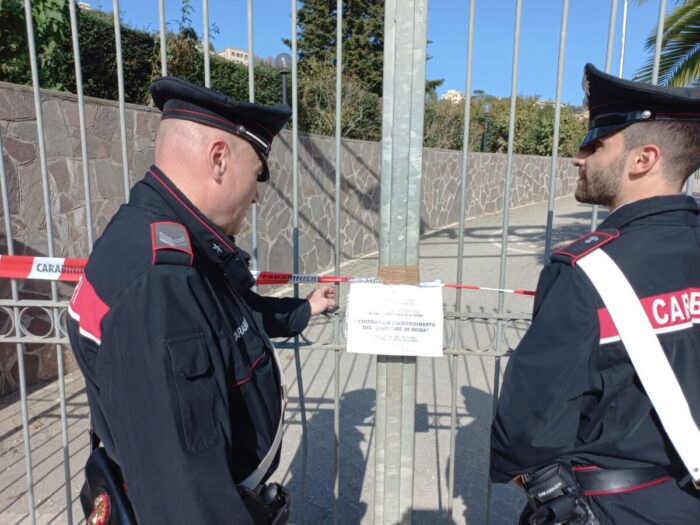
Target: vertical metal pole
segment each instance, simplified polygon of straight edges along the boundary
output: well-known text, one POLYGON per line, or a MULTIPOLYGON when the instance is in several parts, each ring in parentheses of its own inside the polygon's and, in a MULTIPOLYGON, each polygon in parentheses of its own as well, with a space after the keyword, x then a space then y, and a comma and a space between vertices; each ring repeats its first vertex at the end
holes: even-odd
POLYGON ((81 63, 78 33, 77 16, 75 4, 75 0, 70 0, 69 6, 70 12, 73 50, 75 66, 76 83, 78 102, 81 144, 81 152, 83 172, 83 178, 85 197, 86 225, 87 227, 88 251, 91 251, 94 241, 93 222, 91 204, 91 190, 89 176, 88 151, 85 110, 81 63))
MULTIPOLYGON (((519 50, 520 28, 522 5, 522 0, 516 0, 516 12, 512 70, 512 77, 510 107, 508 143, 507 150, 507 169, 504 193, 501 248, 500 263, 499 288, 505 288, 508 233, 511 189, 513 169, 513 155, 515 132, 517 89, 519 50)), ((496 351, 500 350, 503 328, 502 323, 499 319, 496 343, 496 351)), ((499 291, 498 300, 498 314, 502 316, 504 304, 504 293, 499 291)))
MULTIPOLYGON (((522 0, 516 0, 516 10, 513 54, 511 91, 507 156, 507 169, 504 193, 501 249, 500 264, 499 288, 505 288, 507 250, 511 186, 512 182, 513 158, 516 112, 517 88, 519 51, 520 29, 522 6, 522 0)), ((499 291, 498 300, 498 316, 496 334, 496 352, 500 351, 503 340, 503 322, 501 318, 504 310, 504 293, 499 291)), ((490 523, 491 513, 492 486, 490 479, 487 488, 487 525, 490 523)), ((495 412, 498 398, 494 395, 492 407, 492 419, 495 412)))
MULTIPOLYGON (((457 247, 457 283, 461 283, 464 275, 464 223, 467 212, 467 194, 469 166, 469 125, 471 118, 472 94, 472 58, 474 51, 474 0, 469 0, 469 19, 467 23, 467 77, 465 86, 464 111, 464 125, 462 129, 462 170, 460 184, 459 213, 459 243, 457 247)), ((459 287, 456 293, 455 308, 458 312, 462 312, 462 291, 459 287)), ((452 501, 452 485, 450 485, 450 494, 448 502, 448 510, 452 501)), ((455 467, 451 462, 450 468, 455 467)))
MULTIPOLYGON (((492 413, 491 422, 495 417, 499 397, 501 378, 501 357, 497 355, 494 359, 493 391, 492 402, 492 413)), ((493 484, 488 473, 487 494, 486 525, 491 525, 491 508, 493 489, 493 484)), ((490 473, 490 453, 489 456, 489 467, 487 472, 490 473)))
POLYGON ((628 11, 628 0, 623 0, 623 17, 621 33, 620 53, 620 57, 619 70, 618 76, 621 77, 623 76, 624 66, 625 50, 626 42, 626 34, 628 11))
MULTIPOLYGON (((457 265, 457 283, 463 283, 464 229, 467 206, 466 202, 469 166, 469 142, 473 44, 475 0, 470 0, 469 4, 467 61, 466 70, 465 101, 463 135, 463 141, 460 192, 460 208, 457 265)), ((447 513, 448 523, 452 523, 454 495, 454 485, 457 420, 456 410, 457 396, 457 375, 456 371, 458 363, 457 354, 450 357, 452 364, 452 384, 450 439, 450 451, 448 471, 448 490, 447 513)), ((458 347, 461 341, 461 330, 458 330, 460 321, 455 319, 454 349, 458 347)), ((455 310, 461 312, 462 304, 461 297, 462 289, 456 289, 455 310)))
POLYGON ((611 0, 611 12, 609 22, 608 42, 607 43, 605 65, 605 72, 609 73, 611 68, 613 47, 614 45, 614 38, 615 32, 616 18, 618 7, 617 0, 611 0))
POLYGON ((127 136, 126 127, 125 100, 122 48, 121 39, 120 16, 119 0, 113 0, 113 13, 115 33, 118 85, 121 145, 122 149, 123 179, 125 196, 125 200, 128 201, 130 183, 129 179, 128 166, 127 136))
POLYGON ((167 39, 166 34, 165 11, 164 0, 159 0, 159 10, 160 32, 160 39, 161 71, 161 76, 167 76, 167 39))
MULTIPOLYGON (((342 129, 342 66, 343 34, 342 30, 343 20, 343 0, 337 0, 336 7, 336 101, 335 144, 336 148, 335 169, 335 274, 340 275, 341 254, 340 237, 341 207, 341 192, 342 162, 341 151, 342 129)), ((334 412, 334 511, 333 518, 334 524, 339 524, 339 511, 340 431, 340 351, 335 349, 335 368, 334 373, 335 389, 334 412)), ((335 316, 334 336, 336 346, 340 341, 340 325, 338 316, 335 316)), ((335 284, 336 301, 340 302, 340 286, 335 284)))
POLYGON ((657 25, 657 30, 655 46, 655 50, 652 75, 652 84, 654 85, 658 84, 658 79, 660 58, 664 29, 666 4, 666 0, 660 0, 659 7, 659 11, 657 25))
MULTIPOLYGON (((458 361, 458 356, 454 354, 450 356, 451 366, 451 404, 450 415, 451 419, 450 428, 450 449, 448 479, 447 523, 452 524, 453 519, 454 483, 456 446, 457 416, 456 410, 457 398, 457 385, 458 375, 457 371, 458 361)), ((457 332, 457 323, 455 326, 455 347, 457 346, 456 341, 458 341, 457 332)))
POLYGON ((210 87, 210 60, 209 33, 208 0, 203 0, 202 4, 203 6, 203 39, 204 61, 205 87, 210 87))
MULTIPOLYGON (((47 237, 48 253, 50 257, 54 257, 53 233, 50 204, 50 199, 46 150, 40 91, 40 83, 37 60, 30 0, 25 0, 24 4, 33 88, 40 159, 40 164, 47 237)), ((24 361, 23 348, 18 344, 18 362, 20 374, 20 388, 23 401, 23 423, 25 435, 25 447, 28 472, 28 483, 31 479, 31 450, 29 442, 28 419, 28 409, 26 395, 26 380, 24 368, 24 361)), ((28 492, 31 508, 30 515, 33 523, 35 521, 34 508, 33 483, 30 483, 28 492)), ((62 371, 61 345, 57 347, 58 354, 59 380, 62 379, 63 369, 62 371)), ((57 302, 57 287, 56 282, 51 282, 51 294, 53 303, 57 302)), ((65 410, 65 394, 60 380, 60 394, 62 401, 62 409, 65 410)), ((58 334, 58 317, 55 308, 53 312, 54 328, 58 334)), ((67 436, 64 431, 64 458, 67 446, 67 436)), ((7 230, 8 236, 11 235, 11 230, 7 230)))
MULTIPOLYGON (((33 484, 33 479, 27 396, 24 363, 24 348, 22 344, 17 344, 16 347, 21 404, 21 410, 23 425, 23 434, 28 506, 30 523, 36 524, 33 484)), ((0 133, 0 192, 1 192, 8 253, 10 255, 14 255, 14 245, 12 236, 11 217, 3 152, 2 135, 0 133)), ((15 336, 20 337, 21 333, 19 325, 19 310, 16 306, 12 308, 15 328, 15 336)), ((19 299, 17 280, 11 279, 11 286, 12 300, 16 303, 19 299)), ((31 25, 31 8, 28 4, 30 0, 25 0, 25 14, 31 25)))
MULTIPOLYGON (((385 7, 385 31, 382 131, 380 267, 392 265, 417 268, 419 252, 423 130, 426 56, 427 0, 387 0, 385 7)), ((412 357, 377 356, 377 436, 375 462, 375 523, 410 523, 413 503, 415 420, 416 360, 412 357)))
POLYGON ((284 72, 282 74, 281 72, 282 86, 282 103, 286 105, 288 104, 287 89, 288 91, 288 83, 287 79, 288 73, 284 72))
POLYGON ((686 195, 691 196, 693 195, 693 186, 694 180, 695 178, 700 177, 700 169, 693 174, 686 180, 686 186, 685 191, 686 195))
MULTIPOLYGON (((254 65, 254 59, 253 8, 253 0, 247 0, 247 20, 248 42, 248 74, 249 102, 255 102, 255 88, 254 65)), ((258 243, 257 220, 257 204, 253 203, 251 210, 252 242, 252 269, 257 271, 258 265, 258 243)))
MULTIPOLYGON (((612 59, 613 43, 615 32, 615 28, 617 9, 617 0, 611 0, 611 10, 609 24, 608 38, 606 51, 605 70, 606 74, 610 72, 612 59)), ((593 231, 597 228, 599 205, 593 205, 592 209, 590 230, 593 231)))
MULTIPOLYGON (((292 201, 293 205, 293 273, 299 273, 299 208, 298 204, 299 188, 298 151, 298 90, 297 61, 298 57, 297 48, 297 0, 291 0, 291 34, 292 50, 291 55, 292 63, 292 143, 293 191, 292 201)), ((304 510, 306 502, 306 489, 308 458, 308 442, 307 423, 302 371, 299 344, 299 336, 294 337, 294 355, 300 406, 302 433, 302 474, 299 523, 304 523, 304 510)), ((294 297, 299 297, 299 285, 294 283, 294 297)))
POLYGON ((562 13, 559 48, 557 80, 555 106, 552 153, 550 173, 546 235, 543 265, 547 265, 551 253, 553 222, 553 214, 556 189, 556 182, 559 140, 561 101, 564 61, 564 55, 566 44, 567 25, 569 2, 568 0, 563 0, 562 5, 562 13))
MULTIPOLYGON (((464 229, 465 217, 467 209, 466 199, 467 195, 469 160, 470 111, 471 103, 471 92, 472 70, 474 16, 475 0, 470 0, 469 8, 468 31, 468 40, 465 97, 462 158, 460 192, 460 205, 458 247, 457 282, 461 284, 463 280, 464 229)), ((456 295, 455 310, 461 312, 461 289, 456 289, 456 295)))

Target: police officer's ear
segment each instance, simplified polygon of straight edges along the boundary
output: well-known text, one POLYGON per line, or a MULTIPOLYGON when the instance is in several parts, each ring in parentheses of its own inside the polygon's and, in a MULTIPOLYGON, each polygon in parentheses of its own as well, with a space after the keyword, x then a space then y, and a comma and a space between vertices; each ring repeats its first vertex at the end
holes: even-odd
POLYGON ((661 149, 656 144, 650 143, 629 150, 628 157, 629 175, 633 178, 637 178, 645 175, 653 171, 659 166, 661 155, 661 149))
POLYGON ((220 182, 221 178, 232 161, 233 154, 232 147, 223 138, 217 137, 210 141, 207 147, 207 158, 210 171, 217 182, 220 182))

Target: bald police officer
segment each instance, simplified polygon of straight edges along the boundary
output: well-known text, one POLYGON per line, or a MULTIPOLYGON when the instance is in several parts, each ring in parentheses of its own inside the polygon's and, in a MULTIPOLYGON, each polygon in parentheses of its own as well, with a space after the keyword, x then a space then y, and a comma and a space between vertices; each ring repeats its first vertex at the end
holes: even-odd
POLYGON ((575 195, 580 202, 605 206, 611 211, 598 230, 553 253, 550 264, 540 273, 531 326, 508 363, 491 438, 491 478, 497 482, 507 482, 517 476, 528 492, 529 502, 521 517, 521 523, 700 524, 700 493, 694 488, 687 470, 658 415, 663 408, 674 410, 646 394, 653 385, 663 393, 674 382, 681 387, 677 405, 688 406, 690 414, 680 432, 696 433, 700 417, 700 231, 697 202, 681 193, 684 182, 700 167, 700 90, 658 87, 619 79, 601 72, 589 64, 585 66, 584 89, 589 100, 590 129, 573 161, 580 172, 575 195), (670 363, 671 372, 662 385, 643 384, 631 361, 632 347, 618 307, 609 305, 608 291, 590 271, 593 253, 621 271, 608 285, 615 288, 628 281, 634 293, 621 310, 642 304, 642 322, 632 327, 632 331, 651 325, 640 359, 647 359, 656 340, 660 343, 659 354, 670 363))
MULTIPOLYGON (((72 347, 85 377, 93 427, 109 458, 118 466, 136 521, 149 524, 284 523, 288 510, 288 496, 281 487, 263 486, 278 464, 285 395, 282 373, 269 337, 292 336, 304 330, 311 316, 321 313, 335 304, 333 288, 318 288, 306 299, 263 298, 251 289, 255 282, 247 266, 249 256, 236 245, 234 239, 251 204, 258 198, 257 183, 269 180, 267 160, 273 138, 291 116, 288 106, 267 106, 236 101, 223 94, 173 77, 158 79, 150 91, 162 117, 155 144, 155 164, 132 189, 128 203, 120 208, 96 244, 70 305, 69 333, 72 347)), ((104 512, 104 502, 99 502, 94 512, 104 512)))

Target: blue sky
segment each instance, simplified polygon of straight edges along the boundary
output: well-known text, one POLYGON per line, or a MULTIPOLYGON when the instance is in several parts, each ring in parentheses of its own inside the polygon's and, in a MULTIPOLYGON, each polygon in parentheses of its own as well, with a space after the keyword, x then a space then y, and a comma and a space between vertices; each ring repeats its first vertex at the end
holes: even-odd
MULTIPOLYGON (((521 95, 539 95, 545 99, 554 99, 562 8, 560 0, 523 0, 517 93, 521 95)), ((515 22, 515 0, 476 0, 472 81, 472 89, 481 89, 492 95, 508 97, 511 89, 513 41, 515 22)), ((584 64, 589 61, 604 69, 611 4, 611 0, 570 0, 565 58, 562 101, 566 103, 580 104, 582 97, 580 83, 584 64)), ((428 51, 432 58, 427 65, 427 78, 445 78, 444 84, 437 92, 442 93, 449 89, 465 90, 468 10, 469 0, 429 0, 428 37, 432 42, 428 51)), ((291 35, 291 2, 286 0, 254 0, 254 53, 261 57, 275 56, 286 49, 280 40, 291 35)), ((209 0, 209 24, 216 24, 219 33, 212 35, 215 48, 234 47, 247 48, 247 0, 209 0)), ((659 8, 659 0, 651 0, 640 7, 629 1, 627 33, 623 77, 630 78, 646 60, 644 41, 655 26, 659 8)), ((158 30, 158 0, 121 0, 120 7, 124 21, 135 27, 158 30)), ((616 33, 611 72, 618 74, 623 0, 619 0, 616 33)), ((175 29, 180 16, 181 0, 165 0, 165 12, 169 27, 175 29)), ((197 32, 202 33, 202 1, 192 0, 194 11, 191 17, 197 32)), ((111 12, 112 2, 106 0, 88 0, 92 6, 111 12)), ((667 1, 667 9, 671 10, 676 3, 667 1)))

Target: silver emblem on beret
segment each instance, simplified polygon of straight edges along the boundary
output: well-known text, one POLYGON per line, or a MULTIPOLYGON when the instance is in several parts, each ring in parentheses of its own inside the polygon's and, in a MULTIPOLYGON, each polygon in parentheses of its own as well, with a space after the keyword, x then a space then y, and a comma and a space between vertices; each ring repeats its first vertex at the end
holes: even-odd
POLYGON ((652 112, 649 110, 644 110, 641 115, 642 118, 644 119, 648 119, 652 116, 652 112))

